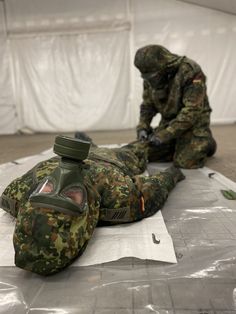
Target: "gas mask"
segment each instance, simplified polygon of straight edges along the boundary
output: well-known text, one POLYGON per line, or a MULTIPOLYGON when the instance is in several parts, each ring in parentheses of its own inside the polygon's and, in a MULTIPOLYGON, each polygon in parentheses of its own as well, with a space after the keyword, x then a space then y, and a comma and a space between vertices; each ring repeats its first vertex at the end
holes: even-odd
POLYGON ((138 49, 135 55, 134 61, 134 65, 138 68, 141 73, 144 80, 147 80, 153 89, 158 90, 164 89, 168 84, 171 77, 173 77, 178 69, 182 61, 182 59, 184 58, 172 53, 164 47, 160 45, 148 45, 138 49))
POLYGON ((63 136, 56 136, 54 147, 54 152, 61 157, 59 164, 52 173, 41 181, 37 188, 31 195, 29 199, 33 207, 48 208, 54 209, 65 214, 76 216, 83 214, 84 212, 88 210, 87 197, 87 193, 84 184, 84 174, 86 167, 87 167, 83 161, 88 156, 90 147, 90 142, 80 140, 63 136))
POLYGON ((144 80, 148 81, 152 88, 157 89, 162 89, 167 85, 168 81, 168 73, 164 71, 158 70, 160 71, 146 73, 142 73, 141 76, 144 80))

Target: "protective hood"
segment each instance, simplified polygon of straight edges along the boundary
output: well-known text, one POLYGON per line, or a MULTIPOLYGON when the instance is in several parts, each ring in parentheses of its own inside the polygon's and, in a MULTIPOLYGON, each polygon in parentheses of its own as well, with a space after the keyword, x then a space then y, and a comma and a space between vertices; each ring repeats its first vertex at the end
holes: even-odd
POLYGON ((183 57, 173 54, 168 50, 162 46, 158 45, 148 45, 137 50, 134 61, 134 65, 139 69, 142 74, 145 74, 157 72, 162 71, 160 72, 167 71, 169 75, 173 72, 176 72, 183 58, 183 57))
MULTIPOLYGON (((62 136, 58 136, 55 141, 54 152, 60 156, 60 161, 56 163, 53 171, 47 171, 50 166, 50 160, 46 161, 41 168, 41 173, 45 172, 46 175, 38 182, 38 186, 34 187, 34 191, 21 205, 17 217, 13 240, 15 252, 15 263, 18 267, 43 275, 49 275, 57 272, 67 266, 71 264, 73 260, 83 252, 97 224, 99 215, 99 196, 91 183, 87 173, 89 168, 85 160, 88 154, 91 143, 62 136)), ((37 174, 32 173, 31 175, 36 178, 37 174)), ((38 172, 37 168, 33 168, 38 172)))

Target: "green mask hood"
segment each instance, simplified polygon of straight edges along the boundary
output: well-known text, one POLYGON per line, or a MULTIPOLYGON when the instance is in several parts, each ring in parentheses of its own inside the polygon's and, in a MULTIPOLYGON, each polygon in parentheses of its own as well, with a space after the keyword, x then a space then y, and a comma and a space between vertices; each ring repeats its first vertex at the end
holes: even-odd
POLYGON ((147 74, 161 71, 161 72, 165 71, 169 73, 170 74, 174 71, 175 73, 183 58, 177 55, 172 53, 167 49, 164 47, 160 45, 147 45, 137 50, 136 55, 135 53, 134 65, 139 69, 142 74, 147 74))

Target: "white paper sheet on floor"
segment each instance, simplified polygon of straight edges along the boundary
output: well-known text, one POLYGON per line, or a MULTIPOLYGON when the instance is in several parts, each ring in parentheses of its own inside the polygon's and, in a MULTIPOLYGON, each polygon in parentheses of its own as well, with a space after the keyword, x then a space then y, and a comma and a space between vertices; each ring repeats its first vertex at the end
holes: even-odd
MULTIPOLYGON (((172 239, 167 230, 161 212, 157 212, 154 216, 136 223, 106 227, 102 227, 96 228, 92 238, 82 256, 73 263, 73 266, 85 266, 98 264, 112 261, 127 257, 134 257, 144 259, 154 260, 172 263, 177 263, 174 249, 172 239)), ((39 155, 19 159, 12 163, 3 164, 0 167, 1 180, 0 185, 0 193, 2 193, 5 187, 15 178, 23 174, 34 166, 38 162, 46 159, 52 157, 52 153, 50 150, 39 155)), ((10 266, 14 265, 14 250, 12 242, 12 237, 14 229, 14 220, 2 210, 0 212, 0 266, 10 266)))

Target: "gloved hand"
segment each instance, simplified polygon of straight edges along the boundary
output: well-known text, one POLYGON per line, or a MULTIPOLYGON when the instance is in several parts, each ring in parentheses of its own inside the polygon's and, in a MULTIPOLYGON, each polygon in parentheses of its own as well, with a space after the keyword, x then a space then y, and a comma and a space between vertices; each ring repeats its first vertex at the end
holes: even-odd
POLYGON ((138 140, 144 142, 142 141, 146 141, 148 138, 148 134, 147 130, 143 129, 142 129, 138 131, 137 136, 138 140))
POLYGON ((161 141, 155 134, 151 134, 148 139, 150 143, 151 144, 155 146, 159 146, 162 142, 161 141))

